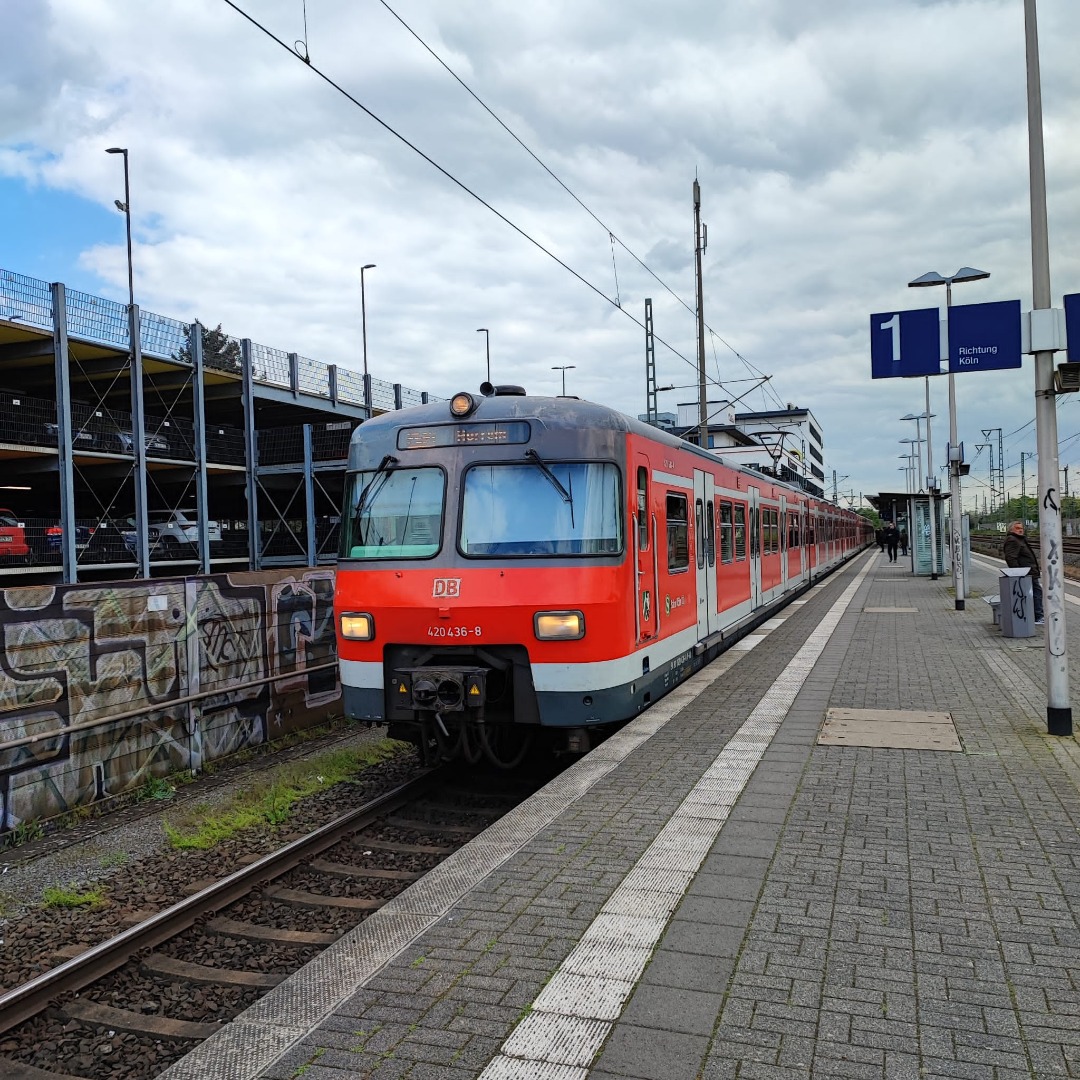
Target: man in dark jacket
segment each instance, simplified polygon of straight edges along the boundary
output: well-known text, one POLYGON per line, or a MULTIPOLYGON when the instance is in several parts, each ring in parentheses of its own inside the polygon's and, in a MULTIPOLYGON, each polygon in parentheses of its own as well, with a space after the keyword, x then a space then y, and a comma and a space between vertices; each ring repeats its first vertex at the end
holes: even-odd
POLYGON ((899 541, 899 532, 894 523, 890 522, 886 524, 885 533, 885 540, 889 562, 896 562, 897 558, 897 549, 899 541))
POLYGON ((1035 625, 1043 625, 1043 599, 1039 573, 1038 559, 1025 535, 1025 527, 1022 521, 1015 521, 1010 524, 1007 536, 1003 546, 1003 556, 1007 565, 1012 568, 1029 567, 1029 575, 1032 581, 1035 625))

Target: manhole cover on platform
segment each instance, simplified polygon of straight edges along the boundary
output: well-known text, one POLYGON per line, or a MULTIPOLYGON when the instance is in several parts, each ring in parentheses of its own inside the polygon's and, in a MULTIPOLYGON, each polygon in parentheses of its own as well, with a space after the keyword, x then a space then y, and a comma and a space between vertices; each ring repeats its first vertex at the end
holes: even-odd
POLYGON ((819 744, 826 745, 913 749, 960 752, 962 748, 950 714, 943 712, 835 708, 828 709, 818 740, 819 744))
POLYGON ((866 613, 917 613, 919 608, 911 607, 864 607, 863 612, 866 613))

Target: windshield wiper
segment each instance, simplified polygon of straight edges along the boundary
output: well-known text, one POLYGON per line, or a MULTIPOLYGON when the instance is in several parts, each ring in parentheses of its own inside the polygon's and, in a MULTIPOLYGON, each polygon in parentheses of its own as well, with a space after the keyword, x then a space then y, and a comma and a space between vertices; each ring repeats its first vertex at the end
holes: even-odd
POLYGON ((389 476, 389 466, 398 462, 397 458, 387 453, 383 458, 371 479, 362 490, 358 498, 354 515, 354 520, 361 542, 365 542, 360 528, 361 516, 368 504, 372 502, 389 476))
POLYGON ((574 506, 572 494, 568 491, 534 449, 529 449, 526 453, 526 458, 530 459, 542 472, 545 477, 555 488, 561 496, 564 502, 570 506, 570 518, 571 528, 575 528, 574 517, 574 506))
POLYGON ((537 451, 530 449, 526 453, 526 457, 533 461, 559 493, 564 501, 572 506, 573 502, 572 496, 569 494, 560 481, 541 458, 537 451))

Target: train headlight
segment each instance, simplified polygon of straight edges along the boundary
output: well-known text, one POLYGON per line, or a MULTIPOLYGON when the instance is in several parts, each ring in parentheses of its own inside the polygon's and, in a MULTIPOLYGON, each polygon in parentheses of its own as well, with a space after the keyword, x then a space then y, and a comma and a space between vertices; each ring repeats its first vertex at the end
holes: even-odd
POLYGON ((456 418, 462 418, 468 416, 477 408, 478 402, 474 399, 472 395, 466 392, 459 392, 451 399, 450 408, 451 415, 456 418))
POLYGON ((585 622, 583 613, 579 611, 550 611, 548 612, 537 612, 534 617, 534 628, 536 637, 540 640, 575 640, 585 636, 585 622))
POLYGON ((352 640, 370 641, 375 637, 373 616, 366 613, 342 612, 340 620, 341 637, 352 640))

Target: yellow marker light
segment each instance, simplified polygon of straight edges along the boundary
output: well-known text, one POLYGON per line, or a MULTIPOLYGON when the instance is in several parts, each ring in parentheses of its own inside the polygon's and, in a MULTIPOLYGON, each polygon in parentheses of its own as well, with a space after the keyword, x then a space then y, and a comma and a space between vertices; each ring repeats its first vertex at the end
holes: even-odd
POLYGON ((476 400, 468 392, 460 392, 451 399, 450 408, 451 415, 458 418, 468 416, 477 406, 476 400))
POLYGON ((583 613, 578 611, 537 612, 534 617, 535 636, 540 640, 574 640, 585 636, 585 622, 583 613))
POLYGON ((341 636, 346 639, 368 641, 374 639, 374 620, 370 614, 346 612, 341 615, 340 622, 341 636))

